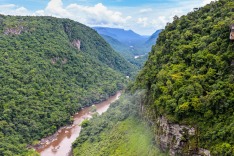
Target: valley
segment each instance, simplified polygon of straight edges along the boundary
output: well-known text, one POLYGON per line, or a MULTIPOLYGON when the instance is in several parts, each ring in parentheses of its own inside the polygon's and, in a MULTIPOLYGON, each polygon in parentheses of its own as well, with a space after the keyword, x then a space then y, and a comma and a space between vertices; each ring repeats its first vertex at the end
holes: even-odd
POLYGON ((91 118, 94 113, 98 113, 100 115, 106 111, 109 108, 110 104, 117 100, 121 94, 121 92, 117 92, 115 95, 100 103, 93 105, 92 106, 83 108, 82 110, 78 112, 72 117, 74 120, 72 125, 61 128, 54 134, 54 137, 50 138, 49 136, 50 140, 45 138, 40 141, 40 144, 34 146, 34 147, 38 153, 42 156, 55 156, 68 155, 72 150, 72 144, 76 139, 78 137, 81 130, 81 125, 83 121, 88 119, 91 118), (91 108, 95 108, 94 112, 91 108))
POLYGON ((126 76, 130 76, 134 71, 134 67, 119 55, 92 29, 81 24, 67 19, 59 19, 51 17, 37 17, 7 16, 1 15, 0 21, 1 33, 0 35, 1 39, 0 74, 1 79, 0 84, 2 87, 0 91, 1 97, 0 106, 0 128, 1 132, 0 143, 0 155, 25 155, 33 151, 28 151, 27 145, 36 144, 39 140, 52 134, 63 126, 72 123, 72 118, 69 118, 82 108, 105 100, 116 93, 119 90, 123 89, 127 81, 126 76), (80 46, 72 44, 74 40, 80 40, 80 46), (22 29, 19 33, 17 29, 22 29))
MULTIPOLYGON (((27 0, 27 5, 23 1, 21 6, 0 1, 0 57, 0 156, 168 156, 234 156, 234 41, 232 37, 234 21, 234 0, 200 1, 159 1, 155 2, 141 1, 134 2, 122 0, 105 2, 109 7, 99 2, 94 7, 89 6, 95 1, 74 1, 50 0, 44 10, 39 10, 32 2, 27 0), (34 6, 32 10, 28 10, 22 6, 26 5, 34 6), (16 13, 8 10, 17 8, 16 13), (9 13, 2 14, 6 9, 9 13)), ((45 2, 35 0, 41 8, 45 2)))
POLYGON ((115 28, 101 27, 94 27, 93 29, 97 31, 105 40, 108 44, 109 43, 112 48, 132 64, 139 68, 141 68, 146 60, 147 60, 148 53, 150 52, 151 48, 155 43, 157 39, 159 34, 162 30, 158 30, 150 36, 143 36, 136 33, 131 30, 127 30, 115 28), (140 58, 136 56, 144 56, 140 58))

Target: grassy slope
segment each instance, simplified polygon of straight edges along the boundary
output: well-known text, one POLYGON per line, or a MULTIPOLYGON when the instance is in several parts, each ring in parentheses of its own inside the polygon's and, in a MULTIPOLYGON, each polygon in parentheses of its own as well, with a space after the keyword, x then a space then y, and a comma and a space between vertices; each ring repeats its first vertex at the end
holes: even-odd
POLYGON ((127 156, 162 156, 165 154, 161 154, 158 149, 154 147, 153 140, 153 135, 151 129, 143 122, 133 118, 134 117, 130 117, 123 121, 119 122, 111 129, 107 131, 102 131, 104 132, 100 133, 101 138, 99 142, 96 142, 92 143, 88 141, 87 141, 83 144, 81 148, 76 148, 74 151, 74 155, 93 156, 105 155, 108 156, 118 156, 122 155, 127 156))
POLYGON ((152 132, 149 126, 143 121, 139 119, 138 112, 140 106, 141 98, 141 91, 132 95, 126 94, 122 95, 120 100, 111 105, 107 112, 100 116, 92 118, 89 122, 87 127, 83 128, 79 137, 73 144, 73 152, 75 156, 81 155, 85 156, 87 155, 92 156, 96 156, 103 155, 110 156, 108 155, 117 156, 121 155, 128 156, 144 156, 163 155, 158 149, 154 142, 154 137, 152 132))

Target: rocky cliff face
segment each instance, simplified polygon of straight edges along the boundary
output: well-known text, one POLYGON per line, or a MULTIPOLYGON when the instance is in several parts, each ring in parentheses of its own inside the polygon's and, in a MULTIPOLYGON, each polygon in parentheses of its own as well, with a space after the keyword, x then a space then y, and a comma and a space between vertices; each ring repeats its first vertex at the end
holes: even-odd
POLYGON ((137 89, 146 89, 146 99, 144 105, 148 107, 155 119, 153 123, 157 125, 160 145, 164 148, 168 148, 172 154, 179 153, 179 155, 210 155, 205 150, 199 149, 201 147, 210 150, 212 155, 217 156, 222 156, 226 155, 234 156, 234 134, 232 130, 234 122, 233 106, 234 100, 234 68, 233 64, 234 54, 234 42, 229 39, 230 32, 229 27, 233 21, 230 10, 234 4, 234 0, 219 0, 187 14, 179 18, 175 17, 173 23, 168 23, 164 30, 160 33, 155 46, 154 45, 144 66, 137 76, 134 87, 137 89), (195 135, 188 135, 192 127, 195 129, 195 135), (166 122, 162 116, 163 116, 171 122, 166 122))
POLYGON ((193 126, 181 125, 173 123, 171 123, 163 116, 157 118, 156 126, 158 129, 156 135, 157 133, 157 138, 160 144, 160 148, 164 151, 165 151, 169 150, 169 154, 172 156, 179 155, 189 155, 200 156, 198 155, 205 156, 210 156, 210 152, 207 150, 198 148, 198 138, 197 140, 198 131, 193 126))
POLYGON ((5 35, 20 35, 24 29, 24 27, 22 26, 18 26, 20 27, 12 28, 6 28, 6 30, 4 32, 5 35))
POLYGON ((77 39, 78 40, 73 40, 72 45, 74 46, 79 50, 80 50, 81 42, 81 41, 77 39))
POLYGON ((158 129, 158 138, 160 142, 160 146, 165 152, 168 148, 169 149, 170 155, 175 155, 182 152, 179 152, 185 149, 187 145, 189 147, 187 147, 189 151, 186 151, 186 153, 190 151, 196 151, 196 147, 189 145, 190 139, 194 137, 195 135, 195 129, 196 128, 183 125, 176 124, 170 123, 168 121, 164 116, 160 116, 157 121, 158 129))
POLYGON ((156 117, 154 114, 156 114, 147 108, 147 106, 142 106, 142 111, 144 115, 144 116, 153 127, 155 132, 155 139, 159 146, 161 150, 165 152, 169 152, 169 156, 178 156, 176 155, 185 156, 211 156, 209 151, 205 149, 199 148, 198 143, 199 142, 198 137, 199 133, 196 127, 195 126, 187 125, 182 125, 175 123, 169 122, 166 117, 162 116, 156 117))

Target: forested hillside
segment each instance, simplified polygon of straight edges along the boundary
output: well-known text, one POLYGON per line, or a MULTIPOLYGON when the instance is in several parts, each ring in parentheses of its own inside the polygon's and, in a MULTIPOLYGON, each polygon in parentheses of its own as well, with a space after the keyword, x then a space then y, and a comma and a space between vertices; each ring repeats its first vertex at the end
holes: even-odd
POLYGON ((140 69, 143 65, 147 59, 147 55, 141 56, 140 56, 137 58, 135 58, 136 55, 140 55, 139 49, 134 47, 129 46, 121 42, 116 39, 109 36, 103 35, 102 36, 105 40, 108 44, 109 43, 112 48, 122 56, 128 61, 132 64, 140 69))
POLYGON ((131 30, 127 30, 116 28, 98 27, 94 27, 95 30, 105 39, 107 43, 109 43, 111 47, 127 60, 132 64, 139 68, 141 68, 144 64, 147 59, 148 53, 150 52, 152 45, 154 45, 157 38, 161 30, 158 30, 150 36, 142 36, 136 33, 131 30))
POLYGON ((0 155, 8 156, 13 155, 27 155, 28 150, 25 148, 29 144, 36 143, 36 141, 56 131, 59 127, 71 122, 70 116, 85 106, 102 101, 123 87, 126 75, 130 75, 134 68, 111 48, 94 30, 79 23, 66 19, 60 19, 49 17, 31 17, 9 16, 0 15, 0 22, 0 100, 0 155))
POLYGON ((93 118, 83 124, 83 128, 80 135, 77 140, 73 144, 73 155, 76 156, 115 156, 165 156, 166 154, 161 152, 157 147, 154 141, 154 136, 151 127, 145 122, 141 119, 139 110, 141 105, 142 98, 142 92, 137 92, 133 95, 128 93, 124 93, 118 101, 110 105, 110 107, 107 112, 106 112, 100 116, 94 114, 93 118))
POLYGON ((154 118, 165 116, 171 123, 176 123, 193 126, 196 130, 196 137, 191 140, 187 141, 185 135, 180 144, 185 146, 187 142, 190 144, 183 149, 184 154, 196 152, 199 148, 204 148, 211 151, 211 155, 224 156, 229 156, 234 155, 234 63, 234 42, 229 40, 230 29, 229 26, 234 23, 234 4, 233 0, 219 0, 208 5, 202 8, 199 8, 185 16, 179 18, 175 16, 173 23, 168 24, 159 36, 156 46, 154 46, 144 67, 138 76, 135 85, 139 88, 144 88, 147 90, 146 97, 147 101, 144 105, 150 108, 153 113, 154 118))

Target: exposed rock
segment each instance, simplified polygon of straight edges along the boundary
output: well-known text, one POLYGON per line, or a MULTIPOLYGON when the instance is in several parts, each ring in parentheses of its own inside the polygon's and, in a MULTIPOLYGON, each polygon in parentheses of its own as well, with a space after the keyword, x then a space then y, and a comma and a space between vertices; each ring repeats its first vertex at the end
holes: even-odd
POLYGON ((210 151, 205 149, 199 148, 199 153, 198 154, 202 156, 211 156, 210 151))
POLYGON ((79 39, 75 39, 77 40, 73 40, 72 45, 74 46, 79 50, 80 50, 81 42, 79 39))
POLYGON ((234 66, 234 60, 232 60, 231 65, 232 66, 234 66))
POLYGON ((66 64, 68 60, 66 59, 68 58, 63 58, 62 63, 62 64, 66 64))
POLYGON ((158 137, 160 144, 161 149, 165 151, 168 149, 169 149, 170 155, 174 155, 185 152, 185 155, 189 155, 192 153, 189 151, 197 151, 196 146, 195 147, 191 147, 188 143, 190 138, 193 136, 195 136, 195 128, 183 125, 175 124, 167 122, 169 121, 164 117, 163 116, 158 118, 159 131, 158 132, 158 137), (186 148, 187 148, 187 150, 183 149, 186 148), (187 146, 189 147, 184 147, 187 146))
POLYGON ((10 28, 6 28, 4 32, 5 35, 19 35, 25 30, 23 26, 16 26, 18 27, 10 28))
POLYGON ((178 155, 183 156, 211 156, 210 151, 205 149, 199 148, 198 143, 198 133, 196 128, 192 126, 185 125, 181 125, 174 123, 169 122, 166 118, 166 117, 162 116, 158 117, 154 115, 157 113, 151 110, 153 109, 148 109, 145 105, 141 105, 141 110, 148 121, 148 123, 154 127, 155 135, 155 139, 158 144, 159 145, 161 150, 165 152, 169 151, 170 156, 174 156, 178 155))
POLYGON ((51 59, 51 63, 53 64, 57 64, 56 63, 59 59, 59 57, 55 57, 51 59))
POLYGON ((55 58, 51 58, 51 63, 54 64, 55 64, 59 61, 61 61, 62 64, 66 64, 68 60, 67 58, 53 57, 55 58))

